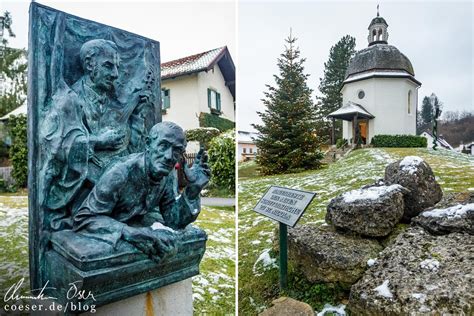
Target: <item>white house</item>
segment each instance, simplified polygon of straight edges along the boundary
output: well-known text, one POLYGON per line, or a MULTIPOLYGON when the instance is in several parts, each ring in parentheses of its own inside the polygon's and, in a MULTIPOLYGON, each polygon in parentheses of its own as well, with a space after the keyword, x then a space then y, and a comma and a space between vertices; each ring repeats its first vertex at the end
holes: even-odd
MULTIPOLYGON (((454 152, 454 148, 441 136, 438 136, 437 145, 438 147, 443 148, 449 150, 453 150, 454 152)), ((427 148, 432 148, 433 146, 433 142, 434 138, 432 134, 432 133, 426 131, 420 134, 420 136, 427 138, 427 148)))
MULTIPOLYGON (((174 121, 186 130, 201 127, 200 118, 204 115, 211 115, 235 122, 235 67, 227 47, 223 47, 215 49, 161 64, 162 90, 162 121, 174 121)), ((198 144, 188 144, 188 151, 192 152, 198 149, 198 144)))
POLYGON ((377 12, 377 16, 372 20, 368 28, 369 32, 368 39, 369 46, 357 52, 350 62, 341 91, 343 99, 343 106, 328 116, 334 120, 339 119, 343 120, 343 137, 352 143, 356 143, 355 136, 358 129, 362 144, 369 144, 373 136, 378 134, 395 135, 399 134, 416 135, 416 115, 418 95, 418 89, 422 84, 415 79, 413 67, 409 59, 394 46, 388 44, 387 22, 377 12))
POLYGON ((255 143, 254 139, 256 139, 258 135, 258 134, 250 132, 242 131, 238 131, 238 159, 239 161, 243 161, 255 159, 258 152, 258 149, 255 143))
POLYGON ((472 143, 464 144, 460 144, 456 149, 456 151, 467 154, 474 155, 474 142, 470 142, 472 143))

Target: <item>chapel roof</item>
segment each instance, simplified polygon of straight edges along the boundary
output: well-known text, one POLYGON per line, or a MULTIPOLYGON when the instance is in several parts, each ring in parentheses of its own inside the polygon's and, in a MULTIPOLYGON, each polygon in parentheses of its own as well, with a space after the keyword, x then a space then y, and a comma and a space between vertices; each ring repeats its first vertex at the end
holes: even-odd
POLYGON ((369 29, 372 25, 377 24, 385 24, 387 27, 388 25, 386 21, 383 17, 378 16, 374 18, 373 18, 369 26, 369 29))
POLYGON ((413 76, 414 76, 414 69, 409 59, 394 46, 386 44, 375 44, 357 52, 351 60, 346 72, 346 80, 350 76, 367 71, 376 70, 392 70, 404 71, 413 76))
POLYGON ((355 115, 357 114, 359 119, 371 119, 376 117, 370 113, 361 105, 351 101, 348 101, 347 103, 337 110, 329 114, 328 117, 345 120, 348 121, 352 121, 355 115))

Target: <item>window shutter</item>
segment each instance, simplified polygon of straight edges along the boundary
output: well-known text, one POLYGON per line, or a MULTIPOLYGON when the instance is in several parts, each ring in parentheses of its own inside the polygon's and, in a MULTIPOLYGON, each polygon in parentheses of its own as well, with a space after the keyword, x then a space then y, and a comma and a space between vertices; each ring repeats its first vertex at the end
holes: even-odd
POLYGON ((211 108, 211 102, 212 104, 211 99, 211 89, 208 88, 207 90, 208 100, 208 107, 211 108))
POLYGON ((165 109, 165 91, 163 90, 161 90, 161 109, 165 109))
POLYGON ((170 108, 170 90, 168 89, 164 89, 161 91, 162 103, 162 109, 164 110, 170 108))
POLYGON ((218 112, 219 111, 221 111, 221 97, 220 93, 216 93, 216 99, 217 97, 216 103, 218 112))
POLYGON ((166 109, 170 108, 170 91, 168 88, 165 92, 164 108, 166 109))

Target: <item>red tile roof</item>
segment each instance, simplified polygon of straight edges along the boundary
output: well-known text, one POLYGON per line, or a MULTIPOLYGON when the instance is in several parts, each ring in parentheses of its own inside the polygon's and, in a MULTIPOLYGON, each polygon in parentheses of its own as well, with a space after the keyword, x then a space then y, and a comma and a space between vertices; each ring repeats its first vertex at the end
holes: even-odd
POLYGON ((161 64, 161 75, 162 79, 166 79, 183 75, 207 70, 213 67, 214 65, 223 54, 225 54, 227 47, 222 47, 211 50, 193 55, 178 59, 167 62, 161 64))

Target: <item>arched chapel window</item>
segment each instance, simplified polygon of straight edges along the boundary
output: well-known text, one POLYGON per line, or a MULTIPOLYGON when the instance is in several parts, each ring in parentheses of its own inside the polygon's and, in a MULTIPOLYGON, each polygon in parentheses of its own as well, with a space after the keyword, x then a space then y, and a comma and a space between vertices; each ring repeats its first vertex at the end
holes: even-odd
POLYGON ((408 109, 408 114, 411 114, 411 106, 412 92, 410 89, 408 92, 408 101, 407 99, 408 103, 407 101, 408 109))

